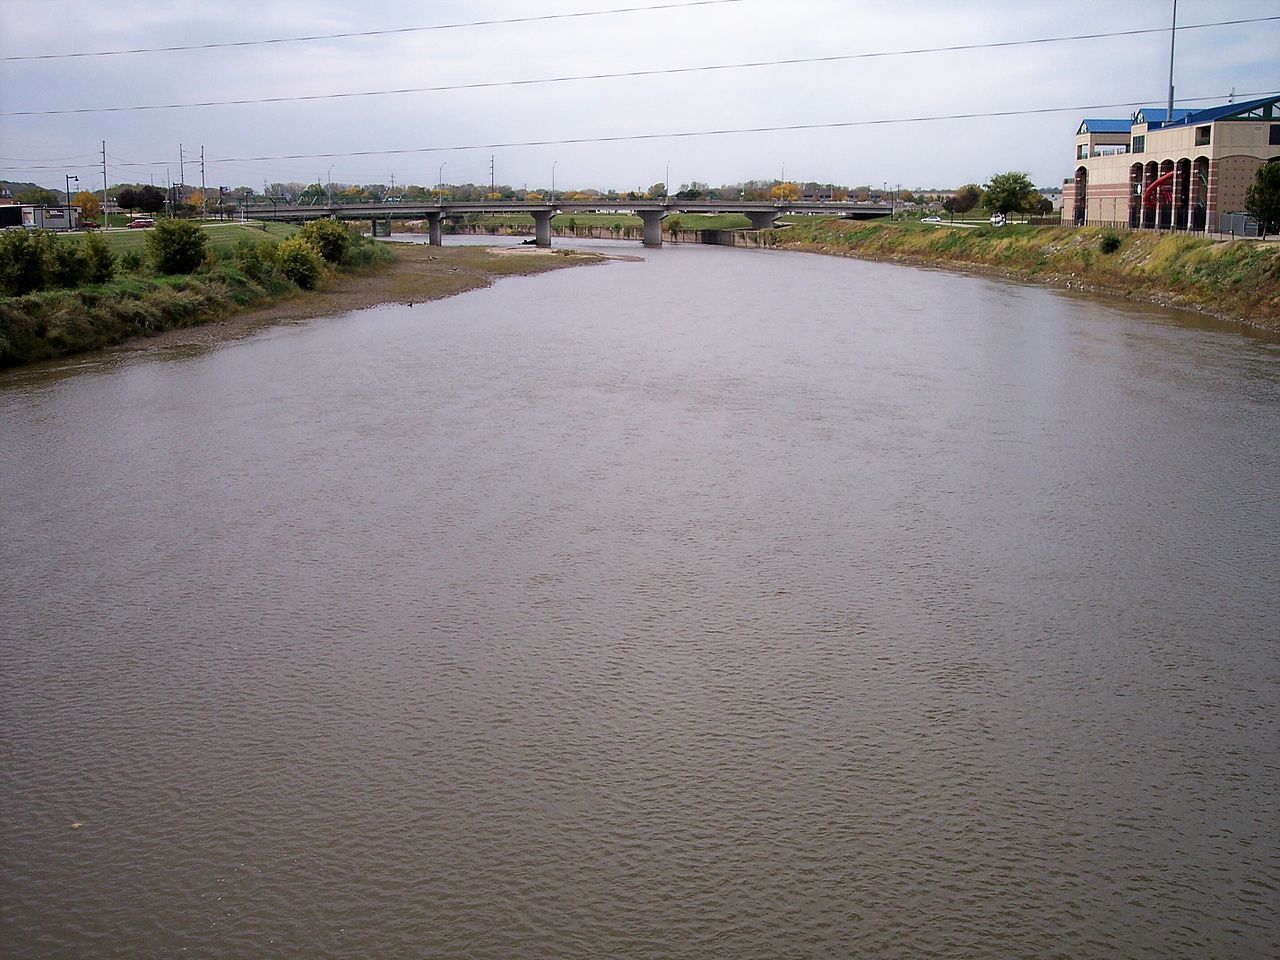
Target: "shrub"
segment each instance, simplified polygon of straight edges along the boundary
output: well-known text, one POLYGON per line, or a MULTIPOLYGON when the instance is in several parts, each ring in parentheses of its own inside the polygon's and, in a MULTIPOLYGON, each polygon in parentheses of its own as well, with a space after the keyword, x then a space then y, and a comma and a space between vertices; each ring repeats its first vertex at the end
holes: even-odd
POLYGON ((269 268, 269 264, 263 253, 260 245, 247 238, 241 238, 237 243, 234 249, 234 258, 238 268, 246 275, 255 280, 261 279, 269 268))
POLYGON ((81 286, 86 282, 89 272, 87 259, 77 243, 55 242, 53 249, 53 267, 51 279, 54 286, 69 288, 81 286))
POLYGON ((394 258, 386 245, 364 237, 355 237, 352 244, 345 253, 341 261, 341 266, 346 269, 356 269, 389 262, 394 258))
POLYGON ((207 253, 208 235, 198 226, 192 223, 164 218, 148 234, 145 241, 148 256, 158 271, 167 274, 191 274, 204 262, 207 253))
POLYGON ((55 240, 50 233, 24 230, 5 230, 0 235, 0 291, 9 295, 21 295, 41 290, 49 284, 56 269, 54 249, 55 240))
POLYGON ((323 267, 323 261, 316 249, 300 236, 293 236, 280 243, 276 251, 278 268, 283 275, 303 289, 314 289, 318 283, 323 267))
POLYGON ((116 263, 115 256, 107 242, 99 235, 95 233, 90 235, 84 239, 82 249, 87 265, 87 280, 92 283, 102 283, 111 280, 116 272, 116 263))
POLYGON ((352 232, 347 226, 336 220, 321 219, 308 222, 299 230, 299 236, 308 243, 328 262, 335 263, 340 261, 353 242, 352 232))
POLYGON ((1103 234, 1100 241, 1100 249, 1103 254, 1110 254, 1116 252, 1122 244, 1122 240, 1120 236, 1114 233, 1109 232, 1103 234))
POLYGON ((142 257, 135 251, 128 251, 121 256, 120 261, 120 268, 126 271, 133 272, 140 270, 143 265, 142 257))

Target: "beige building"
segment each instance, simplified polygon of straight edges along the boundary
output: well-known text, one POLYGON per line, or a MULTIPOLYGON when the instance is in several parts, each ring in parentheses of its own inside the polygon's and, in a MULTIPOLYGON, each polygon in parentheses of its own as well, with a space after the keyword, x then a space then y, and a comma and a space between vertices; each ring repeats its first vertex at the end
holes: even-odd
POLYGON ((1138 228, 1217 231, 1221 215, 1243 210, 1246 192, 1263 162, 1280 162, 1280 96, 1197 110, 1174 110, 1171 118, 1163 107, 1141 110, 1128 120, 1086 119, 1077 127, 1075 176, 1064 181, 1063 206, 1075 225, 1105 224, 1138 228))

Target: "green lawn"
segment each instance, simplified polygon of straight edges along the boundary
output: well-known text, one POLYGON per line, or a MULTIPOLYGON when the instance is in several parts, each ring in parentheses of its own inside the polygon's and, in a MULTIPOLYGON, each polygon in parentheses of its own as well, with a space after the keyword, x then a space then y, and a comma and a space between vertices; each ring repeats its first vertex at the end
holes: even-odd
MULTIPOLYGON (((211 247, 216 250, 231 249, 240 238, 248 237, 257 240, 286 238, 297 230, 297 226, 281 223, 247 223, 214 222, 202 224, 203 228, 209 235, 211 247)), ((146 228, 104 231, 100 234, 118 255, 132 251, 141 254, 144 249, 145 237, 151 232, 146 228)), ((75 240, 86 235, 81 233, 67 234, 68 239, 75 240)))

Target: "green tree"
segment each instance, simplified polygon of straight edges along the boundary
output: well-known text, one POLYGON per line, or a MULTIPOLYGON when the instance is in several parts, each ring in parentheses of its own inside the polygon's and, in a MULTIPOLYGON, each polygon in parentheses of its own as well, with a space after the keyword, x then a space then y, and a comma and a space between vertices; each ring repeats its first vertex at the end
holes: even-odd
POLYGON ((1039 193, 1025 172, 1010 171, 993 176, 985 191, 983 198, 985 206, 992 211, 1005 215, 1017 212, 1030 212, 1039 197, 1039 193))
POLYGON ((146 235, 145 244, 149 258, 159 272, 167 274, 188 274, 194 272, 203 262, 207 253, 208 236, 198 225, 185 221, 165 219, 158 222, 156 227, 146 235))
POLYGON ((1280 161, 1274 160, 1262 165, 1257 171, 1254 182, 1247 191, 1245 205, 1247 212, 1258 220, 1263 237, 1269 231, 1273 233, 1280 232, 1280 161))
POLYGON ((667 197, 667 186, 663 183, 659 182, 652 185, 646 192, 650 198, 658 199, 667 197))
POLYGON ((982 190, 978 185, 971 183, 962 186, 955 191, 951 199, 952 204, 951 212, 963 215, 975 208, 982 197, 982 190))
POLYGON ((121 187, 117 190, 116 201, 121 208, 127 210, 142 210, 149 213, 157 213, 163 208, 165 199, 163 192, 152 186, 148 185, 139 188, 131 187, 121 187))
POLYGON ((32 188, 19 192, 14 198, 18 203, 42 206, 62 206, 62 201, 55 192, 42 188, 32 188))

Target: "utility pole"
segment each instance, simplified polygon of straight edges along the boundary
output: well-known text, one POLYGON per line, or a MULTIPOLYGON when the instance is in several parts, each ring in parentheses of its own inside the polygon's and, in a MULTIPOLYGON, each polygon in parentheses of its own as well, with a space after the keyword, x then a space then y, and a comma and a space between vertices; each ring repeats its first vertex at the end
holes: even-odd
POLYGON ((1174 51, 1176 35, 1176 24, 1177 0, 1173 0, 1172 9, 1172 21, 1170 41, 1170 58, 1168 104, 1168 110, 1166 122, 1171 123, 1173 118, 1174 98, 1174 51))
POLYGON ((495 166, 495 155, 491 155, 490 167, 491 179, 491 186, 490 195, 496 193, 495 166))
POLYGON ((103 184, 102 201, 103 229, 109 229, 109 221, 107 211, 107 162, 105 144, 105 140, 102 140, 102 147, 103 184))
POLYGON ((204 147, 202 144, 201 149, 200 169, 201 173, 201 197, 202 195, 201 214, 203 218, 207 213, 207 199, 205 195, 206 186, 205 179, 204 147))
POLYGON ((180 168, 179 185, 179 191, 185 183, 184 165, 183 146, 180 142, 179 163, 180 168))

